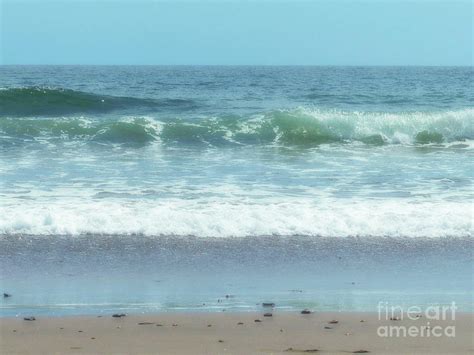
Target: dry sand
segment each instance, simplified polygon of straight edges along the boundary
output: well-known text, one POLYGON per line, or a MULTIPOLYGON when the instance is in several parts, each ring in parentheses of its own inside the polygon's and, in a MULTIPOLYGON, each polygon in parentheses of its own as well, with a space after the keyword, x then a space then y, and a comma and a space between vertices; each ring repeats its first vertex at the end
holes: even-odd
POLYGON ((456 354, 473 354, 473 314, 457 314, 455 321, 430 322, 431 330, 438 324, 442 326, 455 325, 455 337, 439 336, 381 338, 376 334, 379 326, 413 326, 426 331, 427 319, 379 321, 376 313, 315 313, 307 315, 290 312, 273 312, 273 317, 264 317, 262 313, 223 313, 169 313, 128 316, 120 318, 90 316, 78 317, 36 317, 36 321, 26 321, 21 318, 1 318, 0 349, 2 354, 183 354, 292 354, 316 352, 320 354, 346 354, 367 351, 373 354, 417 354, 421 353, 456 354), (338 324, 329 324, 333 320, 337 320, 338 324))

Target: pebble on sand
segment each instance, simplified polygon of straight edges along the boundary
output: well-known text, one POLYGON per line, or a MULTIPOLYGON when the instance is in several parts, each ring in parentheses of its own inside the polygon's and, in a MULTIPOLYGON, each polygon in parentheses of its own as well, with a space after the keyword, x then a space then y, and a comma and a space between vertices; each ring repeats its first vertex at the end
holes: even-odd
POLYGON ((119 314, 113 314, 112 317, 117 318, 125 317, 127 315, 123 313, 119 314))
POLYGON ((313 312, 308 309, 305 309, 301 311, 301 314, 310 314, 313 312))
POLYGON ((271 313, 264 313, 264 315, 262 316, 267 317, 271 317, 274 315, 271 313))
POLYGON ((36 318, 32 316, 30 317, 24 317, 23 319, 26 321, 35 321, 36 319, 36 318))
POLYGON ((312 353, 317 352, 320 350, 318 349, 296 349, 289 347, 291 348, 286 349, 285 352, 289 352, 306 353, 312 353))

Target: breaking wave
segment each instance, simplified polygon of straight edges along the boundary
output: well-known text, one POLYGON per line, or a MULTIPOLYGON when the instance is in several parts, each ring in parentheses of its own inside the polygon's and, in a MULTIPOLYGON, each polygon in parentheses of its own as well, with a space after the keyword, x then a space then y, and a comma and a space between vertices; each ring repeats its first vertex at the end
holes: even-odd
POLYGON ((138 143, 143 144, 157 141, 165 144, 221 146, 226 145, 268 145, 311 146, 330 143, 348 143, 355 142, 372 145, 397 144, 437 144, 457 142, 474 140, 474 109, 441 112, 385 113, 312 110, 301 108, 293 110, 278 110, 246 117, 236 115, 189 119, 158 120, 148 117, 124 117, 113 120, 109 119, 87 119, 82 117, 44 118, 0 118, 0 140, 4 142, 19 142, 39 140, 108 142, 119 143, 138 143))

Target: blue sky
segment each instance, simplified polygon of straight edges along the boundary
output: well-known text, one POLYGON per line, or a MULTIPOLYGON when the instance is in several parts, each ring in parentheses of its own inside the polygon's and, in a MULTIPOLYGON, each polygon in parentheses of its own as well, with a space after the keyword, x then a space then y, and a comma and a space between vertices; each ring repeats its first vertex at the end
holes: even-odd
POLYGON ((1 63, 6 64, 133 64, 286 65, 471 65, 473 44, 472 5, 471 1, 397 1, 393 0, 351 1, 347 0, 283 1, 256 0, 238 1, 166 1, 58 0, 54 2, 35 0, 0 0, 3 4, 1 10, 1 63))

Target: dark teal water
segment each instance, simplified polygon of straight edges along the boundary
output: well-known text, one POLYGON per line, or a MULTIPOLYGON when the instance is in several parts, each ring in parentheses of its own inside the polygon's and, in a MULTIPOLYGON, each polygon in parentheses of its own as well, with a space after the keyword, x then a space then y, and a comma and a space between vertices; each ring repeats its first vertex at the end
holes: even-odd
POLYGON ((415 280, 425 280, 420 285, 430 302, 452 299, 467 305, 472 297, 472 254, 473 186, 474 124, 472 67, 263 67, 61 66, 1 66, 0 71, 0 242, 8 252, 2 253, 2 287, 22 296, 9 302, 6 313, 39 308, 61 313, 61 304, 72 304, 68 312, 86 312, 106 304, 137 304, 136 309, 168 309, 173 302, 185 308, 242 289, 238 307, 248 308, 266 295, 288 307, 305 304, 337 309, 369 309, 374 299, 393 294, 404 302, 423 300, 415 280), (135 286, 128 294, 122 284, 145 283, 155 275, 144 268, 155 256, 146 254, 145 241, 152 250, 168 249, 173 257, 156 254, 159 276, 166 274, 176 282, 159 291, 163 297, 135 286), (213 262, 230 262, 226 272, 214 279, 205 266, 212 261, 192 258, 193 253, 208 247, 215 251, 213 262), (387 271, 373 274, 374 281, 358 288, 349 302, 341 301, 353 285, 345 283, 363 271, 378 269, 387 271), (399 259, 393 252, 400 243, 425 258, 425 250, 437 247, 415 277, 408 272, 419 266, 415 259, 405 259, 406 250, 402 246, 399 259), (323 262, 341 247, 345 260, 368 260, 351 266, 350 271, 330 262, 330 273, 323 262), (293 248, 303 237, 312 253, 290 253, 283 259, 268 257, 293 248), (373 238, 390 246, 382 259, 373 260, 373 238), (119 267, 123 253, 116 245, 135 251, 123 270, 119 267), (168 239, 190 238, 186 248, 169 246, 168 239), (304 298, 284 292, 301 286, 309 281, 304 298), (79 277, 81 263, 95 268, 98 274, 79 277), (115 267, 123 271, 124 281, 107 281, 115 267), (449 292, 438 289, 438 278, 453 280, 449 292), (407 289, 388 282, 401 274, 407 279, 407 289), (281 280, 271 275, 270 270, 289 265, 281 280), (188 289, 189 274, 196 280, 199 298, 188 289), (266 266, 248 261, 259 249, 266 266), (319 299, 321 281, 331 292, 319 299), (229 291, 223 286, 229 278, 237 286, 229 291), (440 267, 459 254, 464 256, 446 267, 440 267), (253 277, 262 268, 265 282, 253 277), (325 238, 334 238, 335 246, 327 247, 325 238), (66 274, 76 275, 72 287, 66 274), (179 273, 179 262, 190 266, 179 273), (107 253, 102 237, 112 252, 107 253), (454 251, 444 255, 444 247, 454 251), (105 289, 96 286, 103 281, 105 289), (429 269, 438 269, 434 276, 429 269))

